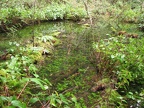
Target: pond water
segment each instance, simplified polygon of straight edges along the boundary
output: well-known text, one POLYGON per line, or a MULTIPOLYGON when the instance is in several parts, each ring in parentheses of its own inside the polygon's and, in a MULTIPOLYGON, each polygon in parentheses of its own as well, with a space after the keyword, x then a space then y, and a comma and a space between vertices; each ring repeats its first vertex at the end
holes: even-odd
MULTIPOLYGON (((90 62, 90 55, 93 49, 92 48, 92 43, 93 41, 98 39, 101 34, 105 35, 107 31, 106 30, 103 32, 99 32, 99 29, 93 29, 89 27, 89 25, 78 24, 78 22, 72 22, 66 21, 64 22, 51 22, 43 23, 39 25, 29 26, 21 30, 19 30, 15 32, 7 34, 8 35, 4 34, 0 41, 0 49, 2 54, 3 52, 9 48, 14 47, 9 44, 10 43, 9 41, 18 43, 22 45, 25 45, 29 43, 29 42, 33 42, 33 36, 36 40, 37 37, 42 36, 55 34, 59 34, 54 36, 58 39, 59 39, 59 45, 54 46, 52 49, 52 55, 45 57, 44 56, 45 62, 46 63, 39 64, 40 66, 39 75, 44 78, 46 78, 52 83, 51 92, 47 95, 49 95, 55 91, 59 93, 64 93, 67 97, 71 97, 71 94, 73 94, 79 98, 84 97, 86 102, 88 100, 87 96, 91 94, 90 90, 92 85, 93 85, 92 77, 96 74, 95 68, 90 62), (65 92, 68 90, 70 92, 65 92)), ((91 106, 92 102, 91 103, 85 102, 91 106)))
POLYGON ((33 35, 36 37, 42 34, 42 35, 46 35, 56 31, 58 31, 62 33, 66 36, 67 34, 70 35, 79 35, 79 34, 83 35, 84 33, 84 36, 86 32, 92 35, 88 38, 94 38, 93 34, 94 35, 99 37, 101 34, 101 36, 106 34, 109 33, 110 28, 105 27, 103 28, 104 27, 99 28, 99 27, 92 29, 89 28, 89 25, 86 24, 86 25, 79 24, 78 22, 69 22, 71 21, 59 22, 55 21, 53 22, 49 22, 43 23, 39 25, 30 26, 23 28, 25 29, 19 30, 12 30, 12 32, 7 34, 0 34, 1 38, 0 40, 1 44, 0 42, 1 49, 6 48, 5 46, 7 45, 8 47, 8 44, 7 44, 9 40, 12 41, 19 41, 19 42, 30 39, 31 38, 33 38, 33 35), (5 44, 3 44, 4 42, 5 44))
MULTIPOLYGON (((109 34, 113 31, 111 31, 111 27, 108 25, 104 27, 96 25, 98 26, 93 28, 92 28, 88 25, 80 24, 77 22, 71 22, 67 21, 63 22, 49 22, 43 23, 39 25, 29 26, 23 29, 7 35, 5 34, 0 34, 3 35, 0 41, 0 50, 2 54, 6 49, 12 47, 9 43, 9 41, 20 43, 21 45, 25 45, 29 42, 37 43, 32 39, 41 36, 57 34, 53 36, 58 39, 59 39, 59 44, 53 47, 52 48, 52 54, 49 56, 44 57, 45 63, 40 64, 40 71, 39 73, 41 77, 46 78, 54 85, 51 88, 51 92, 49 93, 50 95, 53 91, 57 91, 58 93, 62 93, 69 97, 73 94, 82 101, 85 101, 88 107, 93 106, 93 102, 95 102, 95 98, 98 97, 99 93, 95 93, 95 94, 90 91, 91 87, 95 84, 98 79, 96 75, 96 67, 91 62, 91 55, 93 51, 92 44, 93 42, 103 38, 108 38, 109 34)), ((122 27, 124 28, 125 26, 127 30, 131 31, 137 27, 135 26, 132 27, 134 28, 128 29, 130 25, 126 25, 122 27)))

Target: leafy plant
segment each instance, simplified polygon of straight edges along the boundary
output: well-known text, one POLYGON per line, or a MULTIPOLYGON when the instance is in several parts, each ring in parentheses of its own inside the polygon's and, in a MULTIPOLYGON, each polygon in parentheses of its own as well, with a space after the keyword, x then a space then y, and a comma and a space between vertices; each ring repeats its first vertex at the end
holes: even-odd
MULTIPOLYGON (((6 29, 4 25, 8 25, 9 28, 12 24, 18 26, 18 23, 23 24, 31 24, 33 20, 34 21, 38 21, 39 22, 43 20, 49 20, 66 19, 70 19, 75 20, 75 19, 79 20, 80 18, 84 18, 86 16, 86 12, 81 8, 75 8, 69 4, 63 4, 53 3, 48 5, 44 7, 41 7, 41 9, 37 7, 30 9, 25 8, 23 5, 19 5, 13 6, 16 8, 10 7, 5 7, 1 8, 0 13, 1 13, 0 20, 1 20, 0 23, 1 26, 6 29)), ((15 2, 17 3, 18 1, 16 0, 15 2)))
POLYGON ((59 94, 56 92, 54 93, 48 97, 47 96, 47 100, 50 100, 50 102, 49 102, 51 106, 55 107, 60 108, 62 104, 66 104, 63 106, 68 107, 70 101, 65 98, 62 94, 59 94))
POLYGON ((117 84, 116 82, 117 87, 115 88, 119 89, 120 88, 127 89, 131 82, 135 82, 140 83, 143 79, 144 73, 143 66, 143 61, 144 59, 142 55, 143 51, 141 45, 143 45, 142 41, 144 40, 142 39, 137 39, 129 38, 122 36, 118 36, 116 37, 112 37, 104 40, 100 40, 100 42, 99 43, 95 43, 94 42, 93 47, 95 50, 95 55, 96 67, 99 73, 103 76, 108 77, 108 76, 114 79, 117 79, 117 84))
POLYGON ((123 14, 124 18, 125 21, 128 22, 137 22, 140 12, 139 14, 137 10, 127 9, 129 10, 125 10, 123 14))
MULTIPOLYGON (((11 59, 2 65, 1 64, 0 71, 0 79, 1 85, 0 89, 1 95, 0 99, 1 107, 7 107, 5 106, 14 107, 24 108, 26 107, 30 96, 35 94, 30 91, 30 85, 37 85, 36 89, 42 88, 40 89, 45 90, 47 89, 49 84, 51 84, 46 80, 42 80, 40 79, 38 74, 37 73, 37 69, 35 65, 33 64, 33 60, 27 55, 25 55, 25 51, 28 51, 24 49, 22 50, 20 46, 21 51, 19 54, 15 54, 15 56, 11 56, 11 59), (25 98, 25 100, 22 99, 23 95, 25 98)), ((17 42, 16 45, 19 45, 17 42)))

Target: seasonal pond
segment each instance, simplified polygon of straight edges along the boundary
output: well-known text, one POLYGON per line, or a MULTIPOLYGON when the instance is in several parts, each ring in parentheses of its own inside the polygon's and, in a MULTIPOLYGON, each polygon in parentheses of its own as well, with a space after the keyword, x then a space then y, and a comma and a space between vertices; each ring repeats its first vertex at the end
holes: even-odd
MULTIPOLYGON (((42 57, 34 57, 38 63, 39 72, 38 73, 43 79, 47 78, 53 86, 50 86, 48 95, 49 95, 56 91, 58 93, 64 94, 67 98, 75 95, 81 104, 82 108, 86 107, 90 108, 99 107, 97 104, 103 101, 106 101, 107 95, 103 92, 96 92, 92 89, 101 78, 102 80, 101 76, 97 75, 97 71, 96 64, 94 64, 93 51, 94 51, 92 47, 93 42, 98 42, 99 39, 105 39, 109 38, 110 34, 113 32, 110 25, 102 26, 98 25, 92 28, 88 24, 84 23, 76 22, 64 21, 66 22, 49 22, 43 23, 39 25, 29 26, 21 30, 15 31, 6 35, 2 34, 3 35, 0 41, 0 46, 1 54, 5 52, 7 48, 15 47, 19 47, 19 45, 26 47, 33 47, 34 49, 39 48, 42 55, 42 57), (39 40, 42 40, 43 43, 40 43, 39 40), (106 98, 102 97, 101 96, 105 96, 106 98), (95 99, 98 98, 98 100, 95 99)), ((135 25, 133 27, 127 23, 126 25, 121 25, 120 29, 122 28, 130 32, 137 29, 135 25)), ((138 32, 140 36, 143 33, 138 32)), ((104 88, 99 88, 103 91, 104 88)), ((105 81, 108 80, 104 78, 105 81)), ((108 105, 111 107, 113 105, 108 105)))

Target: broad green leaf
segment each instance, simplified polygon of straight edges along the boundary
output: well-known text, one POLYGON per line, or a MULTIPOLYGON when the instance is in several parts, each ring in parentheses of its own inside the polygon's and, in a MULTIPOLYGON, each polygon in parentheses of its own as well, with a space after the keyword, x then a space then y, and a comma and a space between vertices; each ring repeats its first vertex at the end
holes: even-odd
POLYGON ((40 100, 38 99, 40 98, 38 98, 34 97, 36 98, 31 98, 30 100, 30 104, 31 102, 32 104, 40 100))
POLYGON ((77 103, 77 99, 74 95, 71 99, 73 102, 77 103))
POLYGON ((34 66, 36 65, 30 64, 29 69, 30 72, 36 72, 37 70, 38 69, 34 66))
POLYGON ((40 79, 34 78, 29 79, 33 82, 34 82, 39 85, 42 89, 45 89, 43 84, 42 84, 40 79))
POLYGON ((62 104, 62 101, 60 99, 56 99, 56 103, 57 102, 60 104, 62 104))
POLYGON ((45 90, 47 90, 49 87, 46 85, 44 85, 45 90))
POLYGON ((62 32, 57 31, 52 34, 53 36, 57 36, 62 32))
POLYGON ((37 74, 32 74, 37 78, 40 76, 37 74))
POLYGON ((10 103, 14 106, 20 108, 26 108, 26 104, 21 102, 17 100, 14 100, 10 103))
POLYGON ((0 96, 0 101, 5 102, 3 101, 8 101, 7 97, 4 96, 0 96))
POLYGON ((51 105, 56 107, 57 106, 55 100, 55 98, 51 97, 52 99, 51 98, 50 103, 51 105))
POLYGON ((5 76, 6 76, 7 73, 5 73, 7 72, 3 69, 0 70, 0 75, 5 76))
POLYGON ((59 94, 60 97, 62 101, 63 102, 68 105, 68 100, 61 94, 59 94))

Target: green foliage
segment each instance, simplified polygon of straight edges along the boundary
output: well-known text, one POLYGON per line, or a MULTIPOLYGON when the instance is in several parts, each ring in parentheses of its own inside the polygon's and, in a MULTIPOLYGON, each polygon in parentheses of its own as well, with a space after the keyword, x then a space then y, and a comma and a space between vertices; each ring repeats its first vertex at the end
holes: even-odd
POLYGON ((124 14, 121 16, 125 19, 122 19, 127 22, 137 22, 138 20, 139 15, 140 17, 140 11, 136 10, 129 9, 125 10, 122 14, 124 14))
POLYGON ((68 107, 68 105, 70 101, 65 98, 62 94, 59 94, 56 92, 51 95, 52 96, 47 97, 47 100, 50 100, 50 105, 57 108, 60 108, 63 103, 65 106, 64 108, 68 107))
POLYGON ((64 19, 66 13, 66 9, 67 10, 65 5, 61 4, 61 6, 58 5, 60 4, 53 4, 49 6, 44 10, 46 10, 45 13, 47 19, 52 20, 60 19, 64 19))
POLYGON ((22 21, 27 24, 31 23, 32 20, 36 21, 37 20, 49 20, 66 19, 70 19, 75 20, 75 19, 79 20, 79 19, 84 17, 86 16, 86 12, 82 9, 80 8, 75 8, 72 6, 68 4, 63 4, 53 3, 49 5, 41 8, 37 8, 27 9, 25 7, 21 7, 21 5, 19 6, 15 6, 15 8, 11 7, 4 8, 6 7, 1 8, 0 13, 1 13, 0 20, 0 24, 2 24, 2 22, 6 24, 12 24, 21 23, 21 21, 22 21))
MULTIPOLYGON (((15 55, 16 56, 11 56, 11 59, 5 63, 3 63, 0 67, 0 79, 1 85, 0 89, 1 95, 0 99, 1 107, 7 107, 5 106, 12 107, 26 108, 26 105, 29 99, 26 97, 33 95, 35 95, 35 93, 33 93, 30 91, 31 89, 29 85, 33 84, 33 86, 35 85, 36 87, 36 85, 38 86, 34 89, 42 88, 40 89, 45 90, 47 89, 49 84, 51 84, 46 80, 42 80, 40 79, 38 74, 37 73, 37 67, 33 64, 33 60, 27 55, 25 55, 25 52, 29 51, 19 46, 21 50, 21 52, 20 53, 15 55), (25 97, 25 101, 21 98, 24 96, 25 97), (34 82, 35 84, 31 83, 34 82)), ((18 45, 17 43, 16 45, 18 45)))
MULTIPOLYGON (((142 78, 139 76, 143 75, 143 68, 142 70, 143 65, 142 60, 143 60, 143 56, 137 54, 142 54, 143 52, 142 47, 140 47, 142 43, 143 39, 134 39, 128 38, 121 36, 117 37, 113 37, 106 40, 108 42, 103 41, 103 40, 98 43, 99 44, 94 44, 94 48, 95 48, 97 52, 103 52, 108 59, 109 60, 113 62, 110 64, 118 62, 118 64, 116 66, 118 70, 116 71, 120 71, 121 75, 123 75, 122 73, 125 73, 126 75, 127 71, 129 75, 130 74, 134 77, 128 77, 127 75, 127 79, 132 80, 136 79, 138 77, 142 78), (135 58, 132 57, 135 55, 135 58), (140 43, 137 43, 138 42, 140 43)), ((123 76, 123 77, 124 78, 126 76, 123 76)), ((119 78, 121 78, 120 75, 119 78)), ((119 72, 118 73, 119 75, 119 72)))
MULTIPOLYGON (((94 51, 92 53, 89 58, 92 59, 93 68, 87 59, 87 52, 92 48, 88 48, 92 38, 98 34, 99 36, 108 32, 106 27, 115 23, 120 23, 116 21, 140 23, 139 27, 143 32, 143 15, 139 8, 138 3, 134 0, 132 2, 124 0, 109 1, 107 0, 98 0, 94 2, 88 0, 88 3, 92 3, 95 7, 95 15, 92 19, 92 23, 99 22, 96 26, 97 30, 93 28, 97 32, 92 33, 85 38, 83 34, 88 34, 82 29, 73 29, 64 25, 59 27, 54 24, 54 28, 44 25, 48 29, 44 31, 43 28, 37 28, 37 36, 34 41, 34 47, 32 47, 32 42, 25 42, 28 43, 25 47, 21 47, 19 43, 15 42, 9 42, 12 47, 8 50, 9 56, 6 63, 1 63, 0 70, 0 85, 1 83, 0 92, 0 107, 21 108, 32 107, 40 102, 42 107, 70 108, 102 107, 102 108, 109 107, 117 107, 124 108, 134 103, 143 105, 144 99, 144 91, 142 86, 136 93, 136 89, 130 86, 143 85, 144 71, 143 43, 144 39, 140 38, 136 39, 123 36, 119 36, 111 37, 118 33, 116 29, 127 29, 127 27, 120 24, 116 24, 112 31, 116 34, 111 35, 107 34, 107 39, 102 40, 102 38, 93 44, 94 51), (49 88, 50 82, 44 79, 55 75, 59 77, 58 73, 66 74, 72 71, 74 66, 74 74, 64 77, 65 80, 54 83, 53 87, 49 88), (56 37, 65 37, 69 38, 68 42, 63 41, 63 49, 61 46, 58 52, 57 51, 49 58, 52 53, 50 48, 55 49, 52 47, 60 41, 56 37), (104 90, 97 91, 97 90, 91 93, 90 88, 96 83, 98 85, 104 85, 104 90), (72 32, 78 32, 78 37, 68 35, 72 32), (61 36, 59 31, 67 32, 65 36, 61 36), (48 56, 42 56, 45 52, 48 56), (47 58, 46 65, 43 64, 47 58), (50 29, 53 33, 48 33, 50 29), (45 68, 40 71, 40 67, 45 68), (87 41, 86 45, 83 41, 87 41), (98 75, 95 79, 95 74, 98 75), (98 17, 102 19, 97 20, 98 17), (65 31, 66 28, 70 30, 65 31), (45 91, 49 89, 49 92, 45 91), (58 89, 58 92, 54 91, 58 89), (44 74, 42 78, 42 74, 44 74)), ((77 21, 86 16, 86 11, 81 7, 76 8, 71 5, 66 3, 67 1, 57 0, 48 0, 51 4, 47 3, 41 5, 42 2, 46 2, 46 0, 36 0, 36 4, 28 0, 22 0, 28 4, 22 2, 18 3, 18 0, 2 0, 0 10, 1 15, 0 18, 0 25, 4 26, 5 25, 14 24, 18 25, 18 23, 30 24, 36 21, 51 20, 57 20, 70 19, 77 21), (57 1, 59 3, 51 2, 53 1, 57 1), (61 4, 63 2, 67 4, 61 4)), ((13 33, 16 32, 17 25, 12 27, 8 29, 13 33)), ((83 20, 85 24, 83 28, 85 28, 89 25, 87 21, 83 20)), ((1 46, 2 50, 4 50, 6 45, 1 46)), ((129 30, 130 31, 134 32, 132 26, 129 30)), ((91 10, 91 5, 87 10, 91 10)), ((0 55, 4 55, 1 50, 0 55)), ((25 37, 28 33, 24 33, 25 37)), ((88 27, 87 30, 92 28, 88 27)))
MULTIPOLYGON (((142 80, 143 82, 144 74, 144 68, 143 61, 144 59, 143 54, 144 52, 143 47, 143 43, 144 39, 143 38, 141 39, 130 38, 123 36, 116 36, 118 37, 113 37, 103 40, 102 40, 98 43, 94 43, 93 46, 96 52, 96 54, 100 54, 101 52, 101 55, 96 57, 99 62, 97 63, 99 71, 100 69, 103 73, 101 74, 108 76, 114 77, 114 79, 117 78, 117 89, 122 88, 128 88, 128 85, 133 81, 137 83, 141 83, 142 80), (106 74, 106 73, 110 73, 111 74, 106 74), (109 65, 106 64, 108 63, 109 65), (109 70, 110 68, 110 72, 109 70)), ((126 95, 129 96, 130 96, 131 95, 126 95)), ((132 96, 131 99, 133 99, 132 96)), ((131 97, 127 97, 129 98, 131 97)), ((133 97, 133 94, 132 95, 133 97)))
POLYGON ((0 99, 1 107, 7 107, 3 104, 8 103, 8 105, 9 103, 8 108, 26 108, 26 104, 18 100, 17 99, 15 96, 8 97, 0 96, 0 99))
MULTIPOLYGON (((46 80, 50 76, 49 71, 50 71, 54 74, 56 74, 52 72, 58 72, 62 69, 66 71, 70 67, 69 63, 75 64, 77 61, 72 59, 76 59, 81 61, 81 62, 85 61, 82 59, 84 58, 79 55, 76 57, 69 58, 66 62, 67 57, 62 57, 59 59, 51 59, 48 55, 47 59, 49 59, 47 64, 45 65, 38 61, 42 61, 45 62, 44 59, 47 56, 42 56, 41 50, 42 50, 49 47, 49 43, 51 43, 51 47, 53 42, 54 41, 58 41, 57 37, 61 37, 59 35, 61 32, 58 31, 62 30, 66 29, 65 28, 69 30, 68 33, 70 33, 69 26, 62 23, 63 24, 59 23, 54 25, 49 26, 43 25, 44 28, 40 28, 38 27, 34 30, 36 30, 35 44, 38 46, 32 47, 32 45, 31 38, 28 38, 21 43, 16 42, 8 42, 11 47, 7 49, 9 54, 10 53, 14 56, 11 56, 9 61, 4 61, 8 63, 3 63, 0 70, 1 82, 3 83, 0 89, 1 92, 3 97, 7 98, 8 96, 5 95, 5 91, 2 91, 5 86, 5 83, 8 90, 9 96, 13 97, 15 96, 14 102, 17 101, 15 105, 10 103, 12 102, 7 100, 8 101, 1 100, 2 106, 3 107, 16 107, 18 103, 21 108, 24 103, 23 107, 26 103, 26 107, 31 107, 39 105, 40 102, 42 103, 47 101, 48 105, 52 106, 61 107, 61 108, 65 107, 67 108, 72 106, 76 103, 69 99, 69 96, 70 98, 72 93, 67 96, 62 94, 54 93, 47 93, 47 90, 49 90, 53 87, 49 87, 50 83, 50 82, 46 80), (38 68, 42 68, 46 70, 44 70, 45 76, 42 76, 43 72, 38 68), (63 26, 59 27, 59 24, 63 26), (39 62, 35 63, 35 60, 39 62), (65 67, 63 64, 65 61, 65 67), (20 106, 20 103, 20 102, 23 103, 20 106), (20 95, 19 99, 18 95, 20 95), (49 63, 52 62, 52 64, 49 63), (40 33, 37 32, 42 32, 40 33), (20 45, 25 45, 23 46, 20 45), (23 91, 22 93, 20 92, 23 91)), ((63 84, 60 84, 58 88, 58 92, 64 90, 64 87, 59 87, 63 84)), ((26 35, 32 35, 29 33, 25 34, 25 30, 23 36, 29 37, 26 35)), ((30 30, 31 31, 30 27, 29 26, 26 30, 26 31, 30 30)), ((78 29, 77 29, 73 31, 75 32, 80 30, 78 29)), ((21 31, 19 35, 23 37, 21 31)), ((19 42, 20 42, 20 38, 18 38, 19 42)), ((63 52, 64 51, 60 49, 61 52, 63 52)), ((59 53, 57 53, 61 55, 63 53, 59 53)), ((44 105, 40 105, 41 106, 45 106, 45 103, 44 105)), ((79 104, 78 102, 75 104, 79 104)), ((83 71, 85 70, 80 70, 83 71)))

